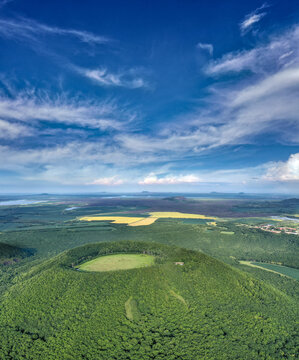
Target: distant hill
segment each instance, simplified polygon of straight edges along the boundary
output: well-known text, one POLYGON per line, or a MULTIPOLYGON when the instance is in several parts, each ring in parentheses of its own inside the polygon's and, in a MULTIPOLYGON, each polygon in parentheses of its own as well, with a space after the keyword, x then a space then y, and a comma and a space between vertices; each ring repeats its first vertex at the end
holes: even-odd
POLYGON ((23 258, 32 254, 32 251, 28 249, 23 249, 18 247, 3 243, 0 243, 0 265, 8 265, 14 262, 16 262, 23 258))
POLYGON ((166 197, 161 200, 174 201, 184 201, 187 199, 183 196, 174 196, 170 197, 166 197))
POLYGON ((0 311, 0 358, 11 359, 110 359, 165 359, 169 360, 182 359, 280 359, 295 358, 296 339, 293 324, 296 317, 296 305, 291 298, 271 287, 202 253, 160 244, 128 241, 86 245, 70 250, 33 268, 6 292, 0 311), (86 272, 76 270, 77 265, 102 255, 116 253, 137 253, 154 255, 156 259, 155 266, 110 272, 86 272))
POLYGON ((291 199, 286 199, 281 201, 281 203, 285 205, 286 206, 299 206, 299 198, 289 198, 291 199))

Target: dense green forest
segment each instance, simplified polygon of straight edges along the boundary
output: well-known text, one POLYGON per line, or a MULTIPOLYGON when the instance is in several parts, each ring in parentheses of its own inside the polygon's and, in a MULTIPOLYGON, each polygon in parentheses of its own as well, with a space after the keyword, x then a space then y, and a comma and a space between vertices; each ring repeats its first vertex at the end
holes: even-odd
POLYGON ((23 273, 3 298, 0 316, 1 332, 0 346, 2 358, 9 359, 171 359, 288 359, 296 355, 296 341, 294 323, 297 314, 292 297, 202 253, 154 243, 125 241, 117 242, 92 244, 70 250, 23 273), (103 273, 88 273, 75 270, 77 265, 96 256, 117 253, 145 253, 156 255, 156 264, 151 267, 103 273), (183 266, 174 265, 176 261, 184 262, 183 266))

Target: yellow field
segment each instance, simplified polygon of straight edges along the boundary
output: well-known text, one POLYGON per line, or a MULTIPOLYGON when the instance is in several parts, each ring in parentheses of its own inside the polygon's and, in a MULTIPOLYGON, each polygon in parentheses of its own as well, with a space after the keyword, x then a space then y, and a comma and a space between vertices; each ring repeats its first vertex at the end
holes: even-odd
POLYGON ((79 218, 79 220, 86 221, 111 221, 112 223, 119 224, 127 224, 136 223, 142 220, 144 220, 144 218, 140 217, 121 217, 114 216, 116 217, 110 216, 87 216, 79 218))
POLYGON ((213 226, 217 226, 217 223, 215 222, 207 222, 207 225, 213 226))
POLYGON ((183 219, 181 218, 192 219, 217 219, 216 217, 208 216, 197 214, 193 214, 177 212, 152 212, 151 211, 150 216, 160 218, 178 218, 183 219))
MULTIPOLYGON (((189 219, 212 219, 216 220, 216 217, 208 216, 197 214, 192 214, 176 212, 151 212, 147 218, 142 217, 108 216, 85 216, 78 219, 84 221, 109 221, 115 224, 126 224, 129 226, 145 226, 150 225, 160 218, 166 218, 189 219)), ((207 224, 216 226, 216 222, 211 222, 207 224)))
POLYGON ((146 218, 143 218, 142 220, 128 224, 128 226, 143 226, 150 225, 155 222, 158 218, 156 217, 150 217, 146 218))

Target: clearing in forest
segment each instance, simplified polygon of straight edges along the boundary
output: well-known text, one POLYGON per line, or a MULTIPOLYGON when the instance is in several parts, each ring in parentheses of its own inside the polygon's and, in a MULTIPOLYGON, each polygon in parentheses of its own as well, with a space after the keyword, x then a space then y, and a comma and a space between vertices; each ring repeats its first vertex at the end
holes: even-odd
POLYGON ((170 289, 170 291, 171 295, 172 295, 181 302, 185 305, 187 306, 187 304, 185 300, 181 295, 177 294, 174 290, 170 289))
POLYGON ((86 271, 99 271, 97 272, 107 271, 124 270, 143 267, 150 266, 154 264, 155 258, 154 256, 145 254, 117 254, 111 255, 101 256, 92 260, 86 262, 77 267, 81 270, 86 271))
POLYGON ((138 320, 139 318, 139 312, 138 310, 136 301, 131 297, 125 302, 125 306, 126 316, 129 320, 133 321, 134 320, 138 320))

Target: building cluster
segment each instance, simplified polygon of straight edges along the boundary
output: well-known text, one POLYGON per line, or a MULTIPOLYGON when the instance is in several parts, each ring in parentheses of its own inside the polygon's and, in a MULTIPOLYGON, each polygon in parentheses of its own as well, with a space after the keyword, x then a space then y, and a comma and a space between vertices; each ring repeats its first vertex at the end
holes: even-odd
POLYGON ((283 233, 288 234, 299 235, 299 230, 298 228, 283 226, 276 226, 272 224, 251 225, 244 224, 241 225, 251 228, 254 228, 269 232, 277 234, 283 233))

